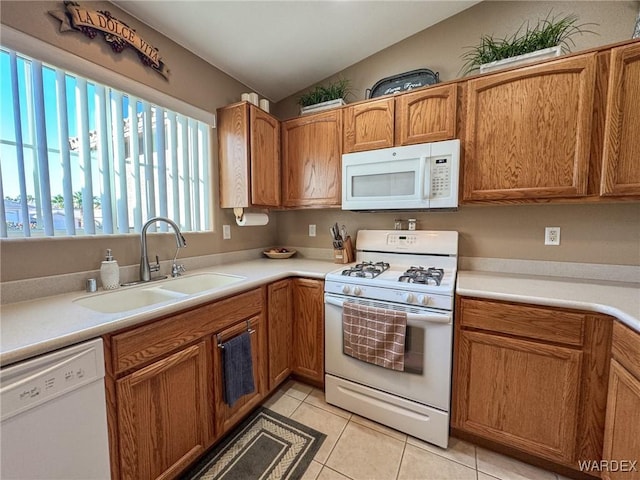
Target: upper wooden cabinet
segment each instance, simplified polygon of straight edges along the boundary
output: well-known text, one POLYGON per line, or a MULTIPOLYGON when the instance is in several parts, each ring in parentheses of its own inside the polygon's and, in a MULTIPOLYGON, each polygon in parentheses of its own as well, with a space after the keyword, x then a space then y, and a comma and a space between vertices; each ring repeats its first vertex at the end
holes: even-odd
POLYGON ((343 139, 344 153, 348 153, 389 147, 453 139, 456 133, 457 105, 457 83, 443 86, 433 86, 413 92, 356 104, 343 109, 344 134, 343 139))
POLYGON ((453 139, 456 133, 457 95, 457 83, 441 86, 434 86, 414 92, 398 96, 396 100, 396 122, 395 141, 396 145, 407 145, 453 139))
POLYGON ((393 97, 365 102, 343 108, 343 153, 349 153, 390 147, 394 146, 394 123, 395 101, 393 97))
POLYGON ((479 77, 467 83, 467 113, 465 121, 463 184, 463 201, 504 200, 584 196, 587 192, 587 179, 589 162, 596 68, 596 52, 496 74, 479 77))
POLYGON ((603 165, 601 187, 601 194, 605 196, 640 195, 640 42, 612 49, 611 54, 611 61, 607 101, 604 140, 603 165))
POLYGON ((280 205, 280 123, 275 117, 248 103, 244 102, 217 109, 220 185, 220 203, 222 208, 247 207, 255 206, 262 207, 276 207, 280 205))
POLYGON ((282 204, 286 207, 323 206, 340 206, 341 200, 342 110, 334 110, 326 112, 300 117, 282 123, 282 204))

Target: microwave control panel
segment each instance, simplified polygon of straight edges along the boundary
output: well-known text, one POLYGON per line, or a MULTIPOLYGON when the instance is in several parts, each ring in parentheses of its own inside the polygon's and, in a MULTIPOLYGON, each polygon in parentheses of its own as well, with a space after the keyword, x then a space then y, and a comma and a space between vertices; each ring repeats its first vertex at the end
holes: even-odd
POLYGON ((431 157, 431 198, 448 198, 451 194, 451 158, 447 156, 431 157))

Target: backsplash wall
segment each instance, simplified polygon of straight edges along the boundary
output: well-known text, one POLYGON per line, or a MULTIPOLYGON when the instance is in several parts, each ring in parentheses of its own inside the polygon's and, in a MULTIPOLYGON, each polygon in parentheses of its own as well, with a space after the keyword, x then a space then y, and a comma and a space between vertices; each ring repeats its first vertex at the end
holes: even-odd
POLYGON ((360 229, 393 229, 395 218, 407 219, 416 217, 419 230, 455 230, 460 232, 459 256, 627 265, 640 266, 640 203, 613 203, 612 204, 556 205, 462 206, 457 212, 408 212, 386 213, 347 212, 340 210, 317 210, 278 213, 279 243, 288 246, 331 248, 331 237, 328 229, 333 223, 344 224, 352 236, 360 229), (546 226, 561 226, 561 244, 557 246, 544 246, 544 230, 546 226), (308 237, 308 224, 316 224, 317 237, 308 237))

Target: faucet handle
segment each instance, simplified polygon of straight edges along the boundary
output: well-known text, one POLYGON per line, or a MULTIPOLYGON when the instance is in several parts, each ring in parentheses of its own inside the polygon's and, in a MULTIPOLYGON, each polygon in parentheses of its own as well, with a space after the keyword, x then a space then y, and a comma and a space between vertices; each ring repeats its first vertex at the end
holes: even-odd
POLYGON ((182 275, 186 270, 186 269, 183 264, 179 264, 173 263, 171 273, 172 277, 177 277, 182 275))
POLYGON ((150 265, 149 270, 150 268, 150 272, 156 272, 160 270, 159 258, 157 254, 156 257, 156 264, 154 265, 150 265))

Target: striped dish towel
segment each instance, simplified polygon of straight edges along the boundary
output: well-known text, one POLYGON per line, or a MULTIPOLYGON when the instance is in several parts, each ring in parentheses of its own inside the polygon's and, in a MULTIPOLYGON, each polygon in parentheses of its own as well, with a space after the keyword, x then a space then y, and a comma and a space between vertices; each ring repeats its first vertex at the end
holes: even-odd
POLYGON ((404 371, 404 354, 407 317, 406 313, 392 310, 362 305, 346 301, 343 305, 342 321, 343 325, 343 350, 345 354, 360 360, 386 368, 399 371, 404 371))

